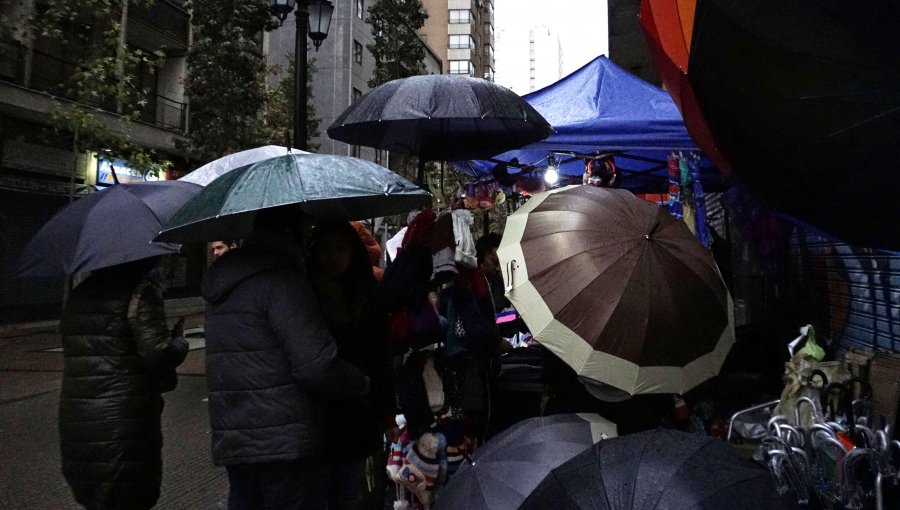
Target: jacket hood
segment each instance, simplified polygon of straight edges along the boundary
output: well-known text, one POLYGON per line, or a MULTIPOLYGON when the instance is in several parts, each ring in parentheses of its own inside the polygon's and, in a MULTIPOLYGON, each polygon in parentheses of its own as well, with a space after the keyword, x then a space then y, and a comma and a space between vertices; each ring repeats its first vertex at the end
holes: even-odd
POLYGON ((258 274, 278 268, 292 266, 298 269, 302 269, 303 261, 298 249, 286 247, 294 245, 289 239, 280 237, 276 239, 270 232, 263 235, 250 235, 242 247, 230 251, 215 261, 202 280, 201 293, 207 301, 217 304, 225 301, 238 284, 258 274))

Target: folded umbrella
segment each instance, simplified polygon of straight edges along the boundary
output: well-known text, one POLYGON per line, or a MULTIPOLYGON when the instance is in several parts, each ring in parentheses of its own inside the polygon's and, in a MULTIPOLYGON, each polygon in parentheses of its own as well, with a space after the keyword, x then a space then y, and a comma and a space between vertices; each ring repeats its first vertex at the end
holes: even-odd
POLYGON ((261 210, 294 204, 307 214, 321 220, 357 220, 407 212, 431 203, 432 195, 387 169, 372 162, 350 157, 310 153, 292 154, 267 159, 228 172, 210 183, 165 224, 156 240, 168 242, 195 242, 244 237, 251 231, 255 215, 261 210))
POLYGON ((43 226, 27 245, 19 261, 15 274, 20 277, 62 276, 85 272, 154 256, 179 252, 180 246, 176 244, 152 242, 163 224, 203 188, 198 185, 177 180, 116 185, 78 200, 60 211, 43 226))
POLYGON ((684 393, 717 373, 734 342, 731 300, 710 252, 702 247, 683 222, 676 220, 658 205, 635 197, 629 191, 588 186, 571 186, 536 195, 508 219, 498 254, 507 284, 507 295, 538 341, 574 369, 581 377, 616 389, 625 396, 646 393, 684 393))

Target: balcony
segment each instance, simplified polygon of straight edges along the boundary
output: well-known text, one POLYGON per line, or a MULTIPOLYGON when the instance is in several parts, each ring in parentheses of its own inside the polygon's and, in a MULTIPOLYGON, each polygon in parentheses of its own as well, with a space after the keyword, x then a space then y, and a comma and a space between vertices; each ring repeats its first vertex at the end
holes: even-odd
MULTIPOLYGON (((77 64, 37 50, 30 52, 30 66, 26 65, 29 55, 27 48, 20 44, 0 41, 0 80, 30 90, 44 93, 70 100, 74 99, 67 89, 62 84, 67 76, 73 76, 77 64), (29 76, 25 71, 28 67, 32 68, 29 76)), ((164 129, 183 132, 186 125, 185 104, 160 95, 149 95, 148 104, 143 110, 139 120, 164 129)), ((116 111, 116 105, 110 101, 92 104, 111 113, 116 111)))
POLYGON ((183 2, 172 0, 158 0, 150 7, 135 5, 129 6, 128 29, 128 35, 129 43, 144 49, 155 50, 164 47, 169 51, 182 52, 187 50, 190 34, 190 17, 188 13, 183 7, 183 2))

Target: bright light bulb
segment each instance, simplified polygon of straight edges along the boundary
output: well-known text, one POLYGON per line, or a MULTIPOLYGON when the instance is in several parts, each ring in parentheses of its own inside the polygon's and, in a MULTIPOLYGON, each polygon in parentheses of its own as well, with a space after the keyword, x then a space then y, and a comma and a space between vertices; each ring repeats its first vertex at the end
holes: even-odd
POLYGON ((558 172, 555 168, 551 166, 552 167, 548 167, 544 174, 544 179, 546 183, 551 185, 556 184, 559 178, 558 172))

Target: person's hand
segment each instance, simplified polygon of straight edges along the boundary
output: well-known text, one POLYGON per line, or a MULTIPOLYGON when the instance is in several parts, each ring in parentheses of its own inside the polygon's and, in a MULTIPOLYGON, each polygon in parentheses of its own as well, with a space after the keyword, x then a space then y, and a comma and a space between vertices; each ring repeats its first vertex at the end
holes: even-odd
POLYGON ((170 332, 170 338, 183 338, 184 334, 185 317, 181 317, 174 325, 170 332))

